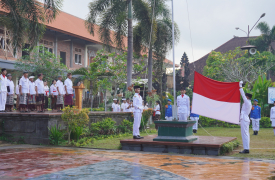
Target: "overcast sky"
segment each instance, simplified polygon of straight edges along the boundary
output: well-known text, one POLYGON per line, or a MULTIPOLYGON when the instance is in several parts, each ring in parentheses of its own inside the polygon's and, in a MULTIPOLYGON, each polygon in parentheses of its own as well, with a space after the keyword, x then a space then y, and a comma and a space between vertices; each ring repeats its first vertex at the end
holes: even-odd
MULTIPOLYGON (((186 52, 191 62, 200 58, 232 38, 234 36, 247 36, 244 32, 235 29, 235 26, 247 31, 248 25, 253 26, 260 17, 262 13, 266 13, 266 16, 259 21, 266 21, 271 26, 275 25, 275 0, 187 0, 189 9, 189 13, 193 45, 194 59, 192 53, 188 17, 186 0, 174 0, 174 19, 180 29, 180 39, 179 43, 175 45, 175 57, 176 63, 179 63, 183 53, 186 52)), ((62 10, 68 13, 84 19, 87 17, 88 12, 88 4, 94 0, 64 0, 62 10)), ((260 35, 260 31, 255 29, 251 31, 251 36, 255 36, 260 35)), ((172 50, 167 55, 168 59, 172 60, 172 50)), ((171 7, 171 1, 167 0, 167 5, 171 7)))

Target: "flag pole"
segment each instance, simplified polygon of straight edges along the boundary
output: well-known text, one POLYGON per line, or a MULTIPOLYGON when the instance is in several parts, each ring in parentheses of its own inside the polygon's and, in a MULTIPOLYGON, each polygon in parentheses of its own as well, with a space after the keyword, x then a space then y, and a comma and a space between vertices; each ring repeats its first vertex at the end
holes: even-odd
POLYGON ((174 101, 173 115, 173 119, 177 119, 177 112, 176 114, 177 109, 176 106, 177 108, 176 93, 176 87, 175 72, 175 64, 174 49, 174 19, 173 4, 173 0, 171 0, 172 6, 172 37, 173 51, 172 49, 173 53, 172 52, 173 56, 173 85, 174 93, 173 91, 174 101))

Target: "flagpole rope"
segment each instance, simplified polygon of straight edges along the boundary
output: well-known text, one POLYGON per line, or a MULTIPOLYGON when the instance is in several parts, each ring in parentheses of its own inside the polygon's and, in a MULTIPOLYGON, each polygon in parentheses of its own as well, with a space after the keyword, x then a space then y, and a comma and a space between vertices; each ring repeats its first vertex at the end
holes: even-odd
POLYGON ((216 138, 216 137, 212 135, 206 130, 205 130, 202 126, 198 121, 198 123, 201 127, 206 133, 214 138, 216 138))
POLYGON ((187 0, 186 1, 187 7, 186 5, 187 9, 188 16, 189 28, 190 34, 191 44, 192 52, 193 62, 194 70, 195 72, 195 67, 196 69, 195 64, 193 49, 192 37, 191 32, 191 28, 189 16, 188 2, 187 0))

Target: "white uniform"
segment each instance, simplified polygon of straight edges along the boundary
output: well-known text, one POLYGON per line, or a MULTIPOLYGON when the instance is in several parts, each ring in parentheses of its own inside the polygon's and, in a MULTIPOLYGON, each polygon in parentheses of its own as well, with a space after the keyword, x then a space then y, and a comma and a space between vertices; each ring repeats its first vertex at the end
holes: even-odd
POLYGON ((5 106, 7 97, 7 90, 8 80, 6 76, 4 77, 1 73, 0 78, 0 111, 4 111, 5 110, 5 106))
POLYGON ((250 122, 249 115, 251 111, 252 105, 251 100, 247 99, 243 90, 243 88, 240 88, 240 92, 244 102, 242 106, 240 117, 241 132, 243 144, 243 148, 247 150, 249 150, 250 139, 249 130, 249 126, 250 122))
POLYGON ((275 127, 275 106, 271 108, 270 113, 270 119, 272 122, 272 127, 275 127))
POLYGON ((133 136, 136 136, 140 135, 139 130, 140 125, 141 121, 142 113, 143 112, 142 97, 137 93, 136 92, 133 98, 133 113, 134 117, 133 132, 133 136))
POLYGON ((117 108, 115 103, 112 103, 112 110, 113 112, 117 112, 117 108))
POLYGON ((187 121, 188 118, 190 114, 190 102, 189 95, 188 97, 185 93, 183 96, 181 95, 180 94, 177 98, 178 114, 179 121, 187 121))
POLYGON ((127 112, 127 109, 126 109, 129 105, 126 103, 122 103, 121 106, 121 108, 123 112, 127 112), (128 106, 127 107, 127 105, 128 105, 128 106))
POLYGON ((121 106, 118 104, 116 104, 116 112, 121 112, 121 106))
POLYGON ((160 115, 161 114, 160 109, 159 103, 154 109, 156 115, 160 115))
MULTIPOLYGON (((64 85, 62 81, 58 80, 56 84, 56 87, 58 87, 59 92, 62 96, 63 95, 65 94, 64 85)), ((57 93, 58 93, 58 92, 57 91, 57 93)))

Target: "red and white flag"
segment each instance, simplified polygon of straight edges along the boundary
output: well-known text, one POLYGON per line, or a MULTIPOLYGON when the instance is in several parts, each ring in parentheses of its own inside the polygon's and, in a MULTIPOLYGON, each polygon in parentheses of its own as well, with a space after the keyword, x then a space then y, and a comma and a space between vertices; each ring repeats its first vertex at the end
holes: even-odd
POLYGON ((219 120, 235 124, 239 124, 240 104, 240 99, 239 82, 227 83, 229 82, 221 82, 210 79, 196 72, 195 71, 194 84, 193 94, 192 107, 192 113, 219 120))

